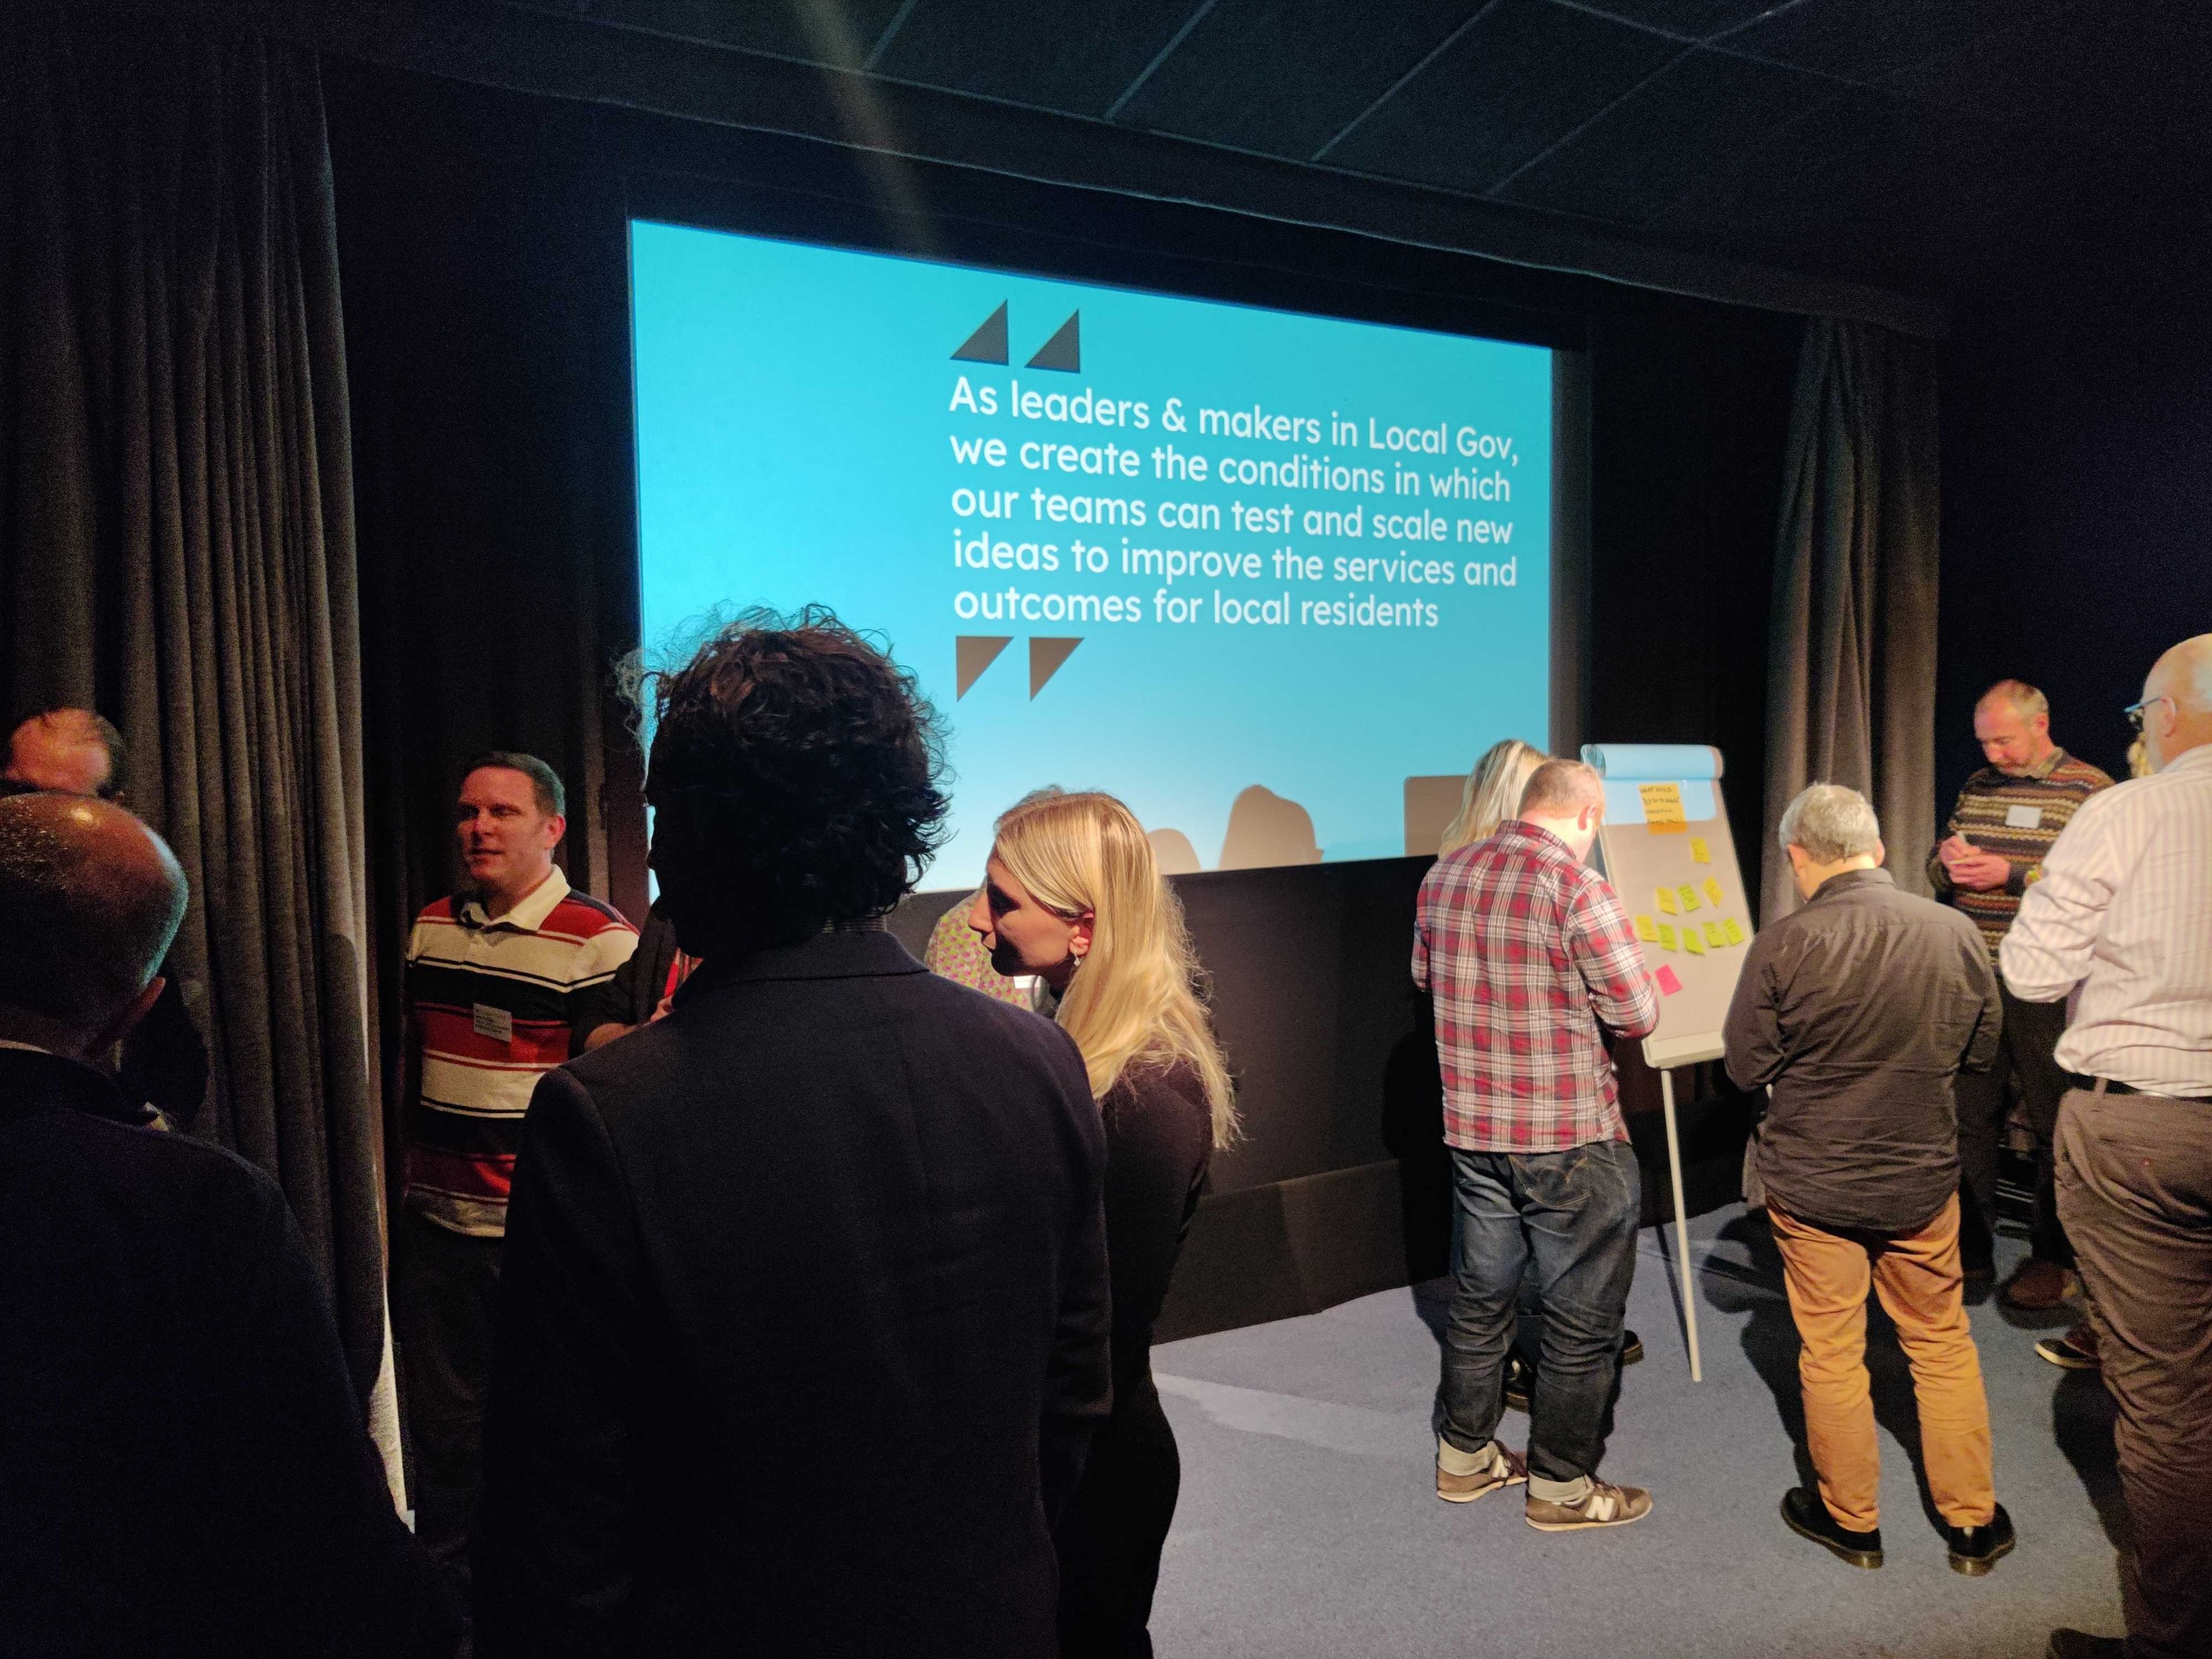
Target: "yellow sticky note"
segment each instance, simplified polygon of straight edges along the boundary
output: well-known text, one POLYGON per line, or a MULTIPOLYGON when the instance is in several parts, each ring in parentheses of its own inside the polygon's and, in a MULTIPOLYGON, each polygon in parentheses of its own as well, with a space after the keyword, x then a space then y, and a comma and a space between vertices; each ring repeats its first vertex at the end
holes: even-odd
POLYGON ((1662 923, 1657 925, 1658 943, 1662 950, 1672 951, 1677 949, 1676 929, 1668 924, 1662 923))
POLYGON ((1634 920, 1636 935, 1639 940, 1648 943, 1656 943, 1658 937, 1656 926, 1651 915, 1638 915, 1634 920))
POLYGON ((1723 921, 1723 929, 1727 943, 1731 945, 1740 945, 1745 942, 1745 936, 1737 921, 1731 917, 1723 921))
POLYGON ((1652 834, 1680 834, 1686 832, 1686 822, 1679 784, 1672 782, 1639 784, 1638 787, 1648 828, 1652 834))
POLYGON ((1723 891, 1717 878, 1708 877, 1702 884, 1702 890, 1707 901, 1717 908, 1722 907, 1724 902, 1723 891))
POLYGON ((1710 922, 1704 925, 1705 941, 1709 948, 1717 950, 1724 947, 1729 943, 1723 924, 1710 922))
POLYGON ((1658 908, 1662 913, 1671 915, 1679 914, 1679 908, 1674 890, 1662 887, 1656 890, 1658 908))
POLYGON ((1682 940, 1685 946, 1691 954, 1702 957, 1705 952, 1705 946, 1698 929, 1695 925, 1686 924, 1682 930, 1682 940))
POLYGON ((1692 837, 1688 843, 1692 861, 1700 865, 1711 864, 1709 846, 1705 839, 1701 837, 1692 837))
POLYGON ((1689 884, 1684 884, 1678 889, 1682 911, 1686 913, 1695 911, 1700 908, 1700 902, 1696 889, 1689 884))

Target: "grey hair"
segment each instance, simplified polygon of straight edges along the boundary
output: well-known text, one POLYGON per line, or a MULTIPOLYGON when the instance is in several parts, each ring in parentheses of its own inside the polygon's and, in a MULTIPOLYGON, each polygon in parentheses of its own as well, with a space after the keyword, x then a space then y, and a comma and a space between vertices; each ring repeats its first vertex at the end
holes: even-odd
POLYGON ((2017 678, 2005 678, 1993 684, 1978 699, 1977 708, 1998 701, 2006 703, 2024 720, 2049 714, 2049 701, 2041 690, 2017 678))
POLYGON ((1802 848, 1814 862, 1827 866, 1851 857, 1876 855, 1881 847, 1881 831, 1876 813, 1863 794, 1848 787, 1817 781, 1799 793, 1784 811, 1778 833, 1779 842, 1785 850, 1793 844, 1802 848))
POLYGON ((1519 817, 1525 817, 1533 812, 1574 812, 1587 805, 1601 804, 1604 798, 1602 779, 1594 768, 1578 760, 1554 758, 1545 760, 1530 774, 1519 804, 1519 817))

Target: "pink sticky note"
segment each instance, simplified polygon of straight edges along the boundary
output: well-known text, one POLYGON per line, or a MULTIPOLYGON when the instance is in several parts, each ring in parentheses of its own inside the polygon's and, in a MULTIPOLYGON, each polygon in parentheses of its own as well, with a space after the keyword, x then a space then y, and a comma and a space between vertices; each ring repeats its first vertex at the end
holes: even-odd
POLYGON ((1662 994, 1668 995, 1677 994, 1682 988, 1681 982, 1671 965, 1662 964, 1657 970, 1655 976, 1656 984, 1662 994))

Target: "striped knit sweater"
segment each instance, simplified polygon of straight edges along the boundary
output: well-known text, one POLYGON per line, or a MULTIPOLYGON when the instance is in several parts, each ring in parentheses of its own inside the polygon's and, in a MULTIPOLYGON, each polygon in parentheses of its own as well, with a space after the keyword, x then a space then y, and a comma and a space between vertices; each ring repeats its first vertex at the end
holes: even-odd
POLYGON ((2013 867, 2004 887, 1980 892, 1954 888, 1939 855, 1930 854, 1927 873, 1938 898, 1956 907, 1977 925, 1994 960, 2028 885, 2040 878, 2042 861, 2082 801, 2113 781, 2100 769, 2058 749, 2027 775, 2014 777, 1991 767, 1978 770, 1967 780, 1945 833, 1961 836, 1977 848, 2004 856, 2013 867))

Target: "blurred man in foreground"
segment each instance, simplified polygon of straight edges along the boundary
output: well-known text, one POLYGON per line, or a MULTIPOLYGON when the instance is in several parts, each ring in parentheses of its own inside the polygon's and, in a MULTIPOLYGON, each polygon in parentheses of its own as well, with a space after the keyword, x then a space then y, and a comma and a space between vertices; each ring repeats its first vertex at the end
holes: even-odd
POLYGON ((1458 1503, 1526 1481, 1525 1520, 1541 1531, 1572 1531, 1632 1523, 1650 1511, 1650 1493, 1595 1479, 1611 1425, 1640 1206, 1640 1173, 1618 1103, 1618 1084, 1600 1029, 1641 1037, 1657 1025, 1657 1000, 1630 923, 1610 885, 1585 862, 1604 814, 1603 784, 1591 767, 1550 759, 1530 774, 1515 820, 1437 861, 1418 896, 1413 978, 1432 995, 1458 1213, 1454 1278, 1436 1408, 1437 1496, 1458 1503), (1532 1261, 1541 1302, 1541 1339, 1525 1462, 1497 1440, 1506 1362, 1524 1274, 1532 1261))
POLYGON ((2126 1643, 2060 1630, 2050 1649, 2060 1659, 2125 1654, 2131 1659, 2179 1659, 2212 1653, 2212 1534, 2203 1508, 2212 1483, 2212 633, 2182 641, 2158 659, 2129 716, 2139 727, 2152 773, 2087 800, 2051 851, 2002 950, 2002 969, 2014 996, 2053 1003, 2075 996, 2073 1020, 2057 1045, 2057 1060, 2074 1079, 2058 1116, 2057 1207, 2079 1256, 2106 1383, 2119 1408, 2114 1439, 2137 1547, 2123 1563, 2126 1643))
POLYGON ((1792 1489, 1782 1504, 1789 1528, 1858 1567, 1880 1567, 1879 1453, 1864 1349, 1869 1286, 1891 1316, 1913 1376, 1927 1479, 1955 1571, 1979 1577, 2014 1547, 2013 1524, 1993 1493, 1989 1408, 1965 1309, 1959 1243, 1958 1135, 1951 1092, 1955 1073, 1987 1067, 1997 1045, 2002 1015, 1995 978, 1978 932, 1960 914, 1898 890, 1887 870, 1875 812, 1856 790, 1815 783, 1785 809, 1779 834, 1804 905, 1758 935, 1744 963, 1724 1028, 1727 1068, 1740 1089, 1774 1089, 1756 1144, 1757 1168, 1802 1347, 1800 1365, 1807 1432, 1819 1490, 1792 1489))
POLYGON ((647 795, 656 811, 653 861, 681 949, 701 959, 664 1017, 542 1078, 532 1101, 507 1234, 477 1577, 480 1659, 613 1653, 1044 1659, 1056 1650, 1057 1570, 1051 1526, 1110 1407, 1109 1322, 1103 1221, 1103 1130, 1081 1053, 1060 1026, 927 973, 879 922, 925 867, 945 811, 933 716, 907 675, 825 613, 732 623, 659 684, 647 795))
POLYGON ((439 1655, 451 1649, 459 1620, 392 1510, 381 1467, 365 1435, 326 1297, 281 1192, 258 1169, 198 1142, 127 1126, 130 1107, 90 1059, 107 1052, 160 994, 153 972, 185 908, 185 881, 166 846, 126 811, 95 799, 39 793, 0 800, 0 1651, 10 1654, 439 1655))

